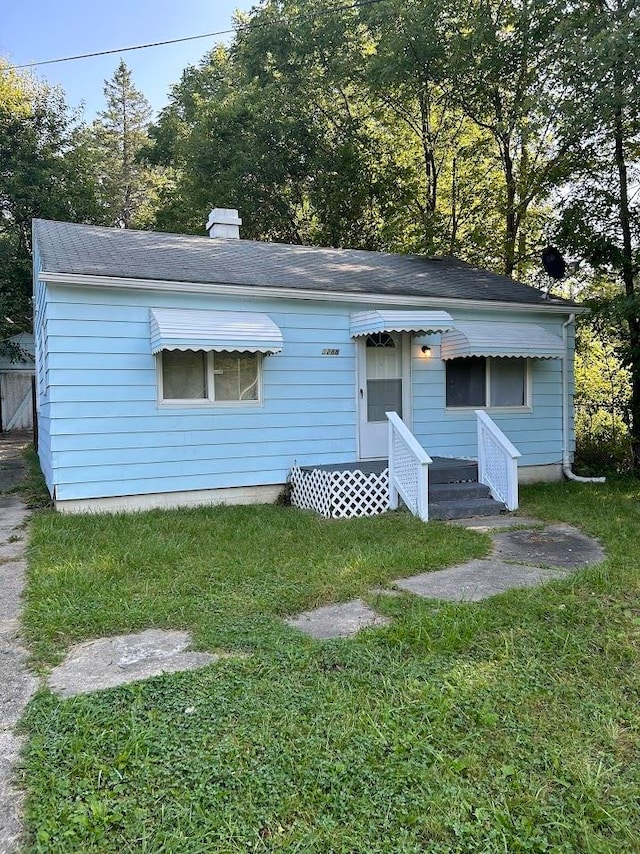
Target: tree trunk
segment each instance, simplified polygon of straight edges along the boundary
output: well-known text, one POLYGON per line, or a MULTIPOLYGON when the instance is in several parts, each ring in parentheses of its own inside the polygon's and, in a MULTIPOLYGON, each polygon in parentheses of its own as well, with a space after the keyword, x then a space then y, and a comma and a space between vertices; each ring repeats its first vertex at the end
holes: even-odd
POLYGON ((622 107, 618 103, 614 116, 615 161, 617 167, 620 189, 619 214, 622 237, 622 277, 628 304, 627 315, 629 330, 629 356, 632 388, 631 403, 631 438, 634 470, 640 469, 640 325, 635 298, 634 269, 631 218, 629 207, 628 178, 624 146, 625 137, 622 107))
POLYGON ((458 227, 458 208, 457 204, 458 188, 457 161, 455 154, 452 159, 452 173, 451 196, 451 225, 449 251, 449 255, 455 255, 458 227))
POLYGON ((430 115, 430 110, 427 96, 425 94, 424 90, 421 90, 419 99, 421 119, 421 138, 423 153, 425 178, 426 200, 426 209, 434 213, 437 206, 437 175, 434 152, 431 138, 430 115))
POLYGON ((504 241, 504 267, 506 276, 512 276, 514 271, 516 259, 517 226, 516 205, 516 196, 517 192, 513 161, 509 147, 509 140, 504 138, 501 142, 506 190, 505 232, 504 241))

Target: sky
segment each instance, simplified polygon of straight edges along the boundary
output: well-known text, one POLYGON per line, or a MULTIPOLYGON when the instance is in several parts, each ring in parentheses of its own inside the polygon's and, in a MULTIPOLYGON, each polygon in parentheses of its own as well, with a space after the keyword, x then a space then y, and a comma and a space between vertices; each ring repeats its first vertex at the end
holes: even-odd
MULTIPOLYGON (((235 10, 248 12, 258 0, 113 0, 103 3, 93 3, 86 0, 32 0, 28 3, 17 0, 0 0, 0 56, 14 65, 195 35, 231 29, 235 10)), ((179 80, 184 68, 199 61, 208 50, 219 42, 229 43, 232 34, 178 44, 42 66, 33 70, 40 78, 52 85, 61 85, 71 108, 82 108, 85 120, 90 122, 105 105, 103 90, 105 80, 111 78, 122 57, 131 70, 134 84, 145 96, 156 113, 166 104, 170 86, 179 80)))

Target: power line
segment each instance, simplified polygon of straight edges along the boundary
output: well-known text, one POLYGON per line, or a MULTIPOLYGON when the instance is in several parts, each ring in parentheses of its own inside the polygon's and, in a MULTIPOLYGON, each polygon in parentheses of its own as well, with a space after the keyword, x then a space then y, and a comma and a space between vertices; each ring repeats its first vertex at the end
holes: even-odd
MULTIPOLYGON (((233 28, 214 32, 143 44, 52 59, 11 66, 15 70, 35 67, 121 53, 138 50, 227 35, 240 31, 270 26, 271 22, 256 23, 250 22, 233 28)), ((301 15, 296 17, 299 20, 309 19, 330 13, 345 11, 362 7, 374 5, 384 0, 357 0, 357 2, 342 6, 338 6, 313 13, 307 16, 301 15)))

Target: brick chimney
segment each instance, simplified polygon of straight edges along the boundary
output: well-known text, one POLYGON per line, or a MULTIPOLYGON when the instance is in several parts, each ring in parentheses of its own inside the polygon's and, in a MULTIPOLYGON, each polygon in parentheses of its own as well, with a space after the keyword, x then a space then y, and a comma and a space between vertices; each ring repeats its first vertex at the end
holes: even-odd
POLYGON ((210 212, 206 227, 209 236, 213 238, 240 239, 239 227, 242 223, 242 219, 238 217, 238 211, 235 209, 229 209, 215 208, 210 212))

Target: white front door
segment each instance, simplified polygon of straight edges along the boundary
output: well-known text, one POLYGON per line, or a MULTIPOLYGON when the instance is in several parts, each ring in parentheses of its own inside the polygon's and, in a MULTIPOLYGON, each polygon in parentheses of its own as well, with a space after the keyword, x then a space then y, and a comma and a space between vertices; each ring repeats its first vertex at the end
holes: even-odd
POLYGON ((388 454, 388 424, 385 412, 394 410, 411 428, 410 411, 410 340, 407 334, 382 332, 358 339, 358 388, 359 458, 364 459, 386 458, 388 454))

